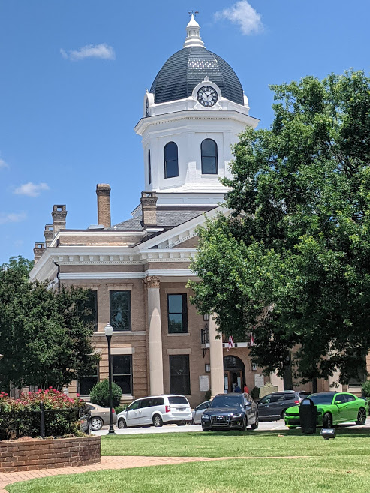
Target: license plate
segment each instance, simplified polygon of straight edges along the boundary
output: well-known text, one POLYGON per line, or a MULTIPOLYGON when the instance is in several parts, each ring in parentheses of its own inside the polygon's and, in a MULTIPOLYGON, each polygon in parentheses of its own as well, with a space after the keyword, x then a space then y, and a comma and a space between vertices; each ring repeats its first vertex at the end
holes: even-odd
POLYGON ((183 411, 186 409, 183 407, 181 408, 177 408, 178 411, 183 411))

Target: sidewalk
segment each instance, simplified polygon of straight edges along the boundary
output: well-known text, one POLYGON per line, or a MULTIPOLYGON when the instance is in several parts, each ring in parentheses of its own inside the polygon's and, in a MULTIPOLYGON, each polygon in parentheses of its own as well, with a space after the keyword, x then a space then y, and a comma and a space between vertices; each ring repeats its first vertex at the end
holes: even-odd
POLYGON ((216 458, 194 457, 157 457, 135 456, 101 456, 101 464, 95 464, 86 466, 36 470, 32 471, 8 473, 0 473, 0 493, 7 493, 4 487, 10 484, 48 476, 82 473, 90 471, 95 471, 141 467, 154 466, 172 464, 178 464, 187 462, 206 461, 212 461, 238 459, 248 459, 252 460, 257 459, 294 459, 309 458, 310 456, 270 456, 222 457, 216 458))
POLYGON ((162 465, 169 464, 175 464, 187 462, 222 460, 221 458, 178 457, 155 457, 133 456, 101 456, 101 464, 94 464, 86 466, 35 470, 31 471, 7 473, 0 473, 0 493, 6 493, 5 486, 17 482, 26 481, 31 479, 40 478, 48 476, 82 473, 90 471, 99 471, 109 469, 119 469, 162 465))

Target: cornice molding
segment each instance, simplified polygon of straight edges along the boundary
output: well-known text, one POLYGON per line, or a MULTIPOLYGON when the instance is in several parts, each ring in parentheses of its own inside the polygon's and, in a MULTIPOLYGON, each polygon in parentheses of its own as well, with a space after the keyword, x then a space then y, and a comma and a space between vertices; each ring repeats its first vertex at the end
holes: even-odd
POLYGON ((219 111, 211 110, 190 110, 187 109, 174 112, 165 113, 147 118, 142 118, 136 125, 134 131, 141 136, 149 127, 177 121, 184 121, 182 122, 199 120, 203 121, 207 120, 230 121, 235 121, 255 128, 258 124, 259 120, 236 110, 217 110, 219 111))
MULTIPOLYGON (((61 281, 66 280, 87 280, 94 279, 92 280, 115 279, 159 279, 163 276, 168 277, 195 277, 195 274, 189 269, 149 269, 144 272, 97 272, 93 271, 89 272, 82 272, 60 273, 59 277, 61 281)), ((156 286, 148 286, 152 288, 156 286)))

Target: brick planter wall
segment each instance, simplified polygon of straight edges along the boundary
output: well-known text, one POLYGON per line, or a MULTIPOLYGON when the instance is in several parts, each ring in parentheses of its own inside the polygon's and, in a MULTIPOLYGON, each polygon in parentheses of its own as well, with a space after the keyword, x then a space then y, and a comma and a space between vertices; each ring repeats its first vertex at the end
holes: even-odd
POLYGON ((54 438, 40 439, 32 439, 24 441, 20 440, 14 441, 0 441, 0 473, 31 470, 38 469, 88 465, 101 462, 101 436, 90 436, 88 437, 80 437, 53 439, 54 438))

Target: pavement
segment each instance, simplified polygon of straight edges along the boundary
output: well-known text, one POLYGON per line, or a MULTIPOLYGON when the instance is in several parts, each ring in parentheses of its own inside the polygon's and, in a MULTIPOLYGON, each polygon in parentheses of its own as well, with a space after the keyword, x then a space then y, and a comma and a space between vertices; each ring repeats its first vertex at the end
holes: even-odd
MULTIPOLYGON (((122 429, 114 428, 115 434, 133 435, 140 434, 152 434, 191 432, 202 432, 202 428, 201 425, 183 425, 179 426, 175 424, 169 424, 161 427, 157 427, 151 426, 147 427, 125 428, 122 429)), ((287 430, 283 420, 271 422, 259 422, 259 431, 278 430, 287 430)), ((101 430, 96 432, 92 432, 92 434, 97 435, 104 435, 108 434, 109 427, 104 425, 101 430)), ((369 425, 370 427, 370 420, 369 425)))
MULTIPOLYGON (((115 427, 115 434, 120 435, 153 434, 191 432, 202 432, 202 428, 201 425, 187 425, 179 426, 175 424, 171 424, 156 428, 153 426, 146 427, 128 428, 119 429, 115 427)), ((255 433, 261 431, 281 430, 287 431, 288 428, 285 425, 283 420, 279 420, 277 421, 273 421, 259 422, 259 428, 253 432, 255 433)), ((362 426, 351 423, 339 425, 354 428, 370 428, 370 417, 368 417, 365 425, 362 426)), ((96 435, 104 435, 108 434, 109 426, 103 426, 102 430, 92 433, 96 435)))

